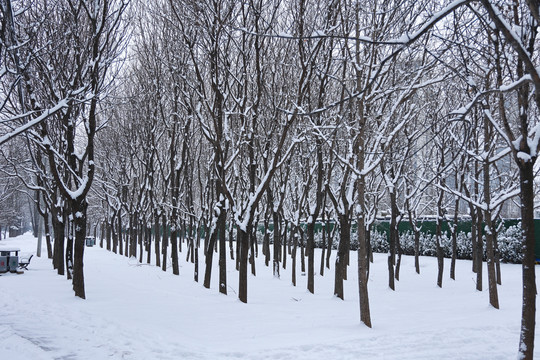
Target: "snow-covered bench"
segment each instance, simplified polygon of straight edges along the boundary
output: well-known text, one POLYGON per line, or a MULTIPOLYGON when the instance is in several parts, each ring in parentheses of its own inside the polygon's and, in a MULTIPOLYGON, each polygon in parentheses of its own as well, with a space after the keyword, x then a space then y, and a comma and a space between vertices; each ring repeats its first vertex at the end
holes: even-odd
POLYGON ((19 259, 19 261, 18 265, 20 269, 24 269, 28 270, 28 268, 27 268, 30 263, 31 259, 33 256, 33 254, 29 256, 31 257, 25 258, 23 258, 19 259))

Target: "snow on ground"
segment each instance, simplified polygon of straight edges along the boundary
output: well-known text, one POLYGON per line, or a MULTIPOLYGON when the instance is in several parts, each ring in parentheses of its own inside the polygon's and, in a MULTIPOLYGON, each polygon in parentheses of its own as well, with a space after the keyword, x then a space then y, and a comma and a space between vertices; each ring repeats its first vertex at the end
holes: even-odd
MULTIPOLYGON (((180 277, 151 265, 141 265, 135 260, 111 253, 96 246, 85 250, 85 273, 87 301, 74 297, 70 281, 56 274, 46 256, 33 258, 28 271, 21 275, 5 274, 0 275, 0 359, 296 359, 516 359, 519 336, 521 308, 521 265, 502 264, 503 285, 499 287, 501 310, 488 306, 488 293, 475 291, 475 275, 471 271, 471 261, 458 261, 456 282, 448 277, 449 261, 445 265, 445 276, 442 290, 436 286, 436 258, 421 257, 421 276, 414 273, 414 258, 404 257, 400 279, 394 292, 387 287, 386 254, 376 254, 372 267, 369 287, 373 330, 360 324, 356 276, 356 255, 352 252, 349 280, 345 282, 345 302, 332 296, 334 277, 333 268, 315 279, 315 296, 306 291, 306 276, 298 276, 298 287, 291 286, 290 268, 281 271, 281 279, 273 278, 271 269, 264 266, 262 255, 257 259, 257 276, 248 278, 248 305, 237 301, 238 277, 232 261, 228 262, 228 297, 217 293, 217 267, 213 273, 211 290, 193 281, 193 265, 185 262, 185 252, 181 253, 180 277)), ((20 247, 24 256, 35 253, 36 239, 28 235, 0 241, 0 247, 13 246, 20 247)), ((537 344, 535 354, 540 355, 537 344)), ((320 266, 317 256, 316 269, 320 266)))

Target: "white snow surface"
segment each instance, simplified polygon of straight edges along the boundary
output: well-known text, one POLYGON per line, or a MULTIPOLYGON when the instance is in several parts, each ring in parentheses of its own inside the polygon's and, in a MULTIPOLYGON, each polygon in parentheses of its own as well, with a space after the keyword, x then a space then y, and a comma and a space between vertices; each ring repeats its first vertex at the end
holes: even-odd
MULTIPOLYGON (((218 293, 217 266, 212 275, 212 289, 202 287, 203 265, 200 269, 201 283, 193 282, 193 265, 185 261, 186 246, 181 254, 180 277, 151 265, 144 265, 96 246, 85 249, 85 276, 87 300, 76 298, 68 281, 53 270, 44 247, 41 258, 33 257, 29 269, 20 275, 7 273, 0 276, 0 359, 324 359, 515 359, 517 355, 521 310, 521 265, 502 264, 503 285, 499 287, 501 310, 488 306, 487 282, 482 293, 477 291, 470 261, 457 261, 456 282, 448 279, 449 259, 445 263, 445 275, 442 290, 436 286, 436 258, 421 257, 421 275, 415 274, 413 257, 403 257, 400 282, 396 282, 396 292, 388 289, 386 254, 375 254, 370 275, 369 288, 373 329, 360 324, 355 253, 351 253, 348 279, 345 283, 345 302, 333 297, 333 255, 330 270, 326 269, 324 277, 316 275, 314 296, 306 291, 306 276, 302 276, 298 260, 298 287, 291 286, 290 258, 279 279, 272 276, 272 267, 265 267, 262 253, 257 260, 257 275, 248 278, 248 305, 237 301, 238 276, 232 260, 228 261, 228 297, 218 293)), ((0 247, 20 247, 22 257, 35 253, 37 240, 30 235, 0 240, 0 247)), ((316 270, 318 274, 320 252, 316 252, 316 270)), ((540 356, 537 345, 534 354, 540 356)))

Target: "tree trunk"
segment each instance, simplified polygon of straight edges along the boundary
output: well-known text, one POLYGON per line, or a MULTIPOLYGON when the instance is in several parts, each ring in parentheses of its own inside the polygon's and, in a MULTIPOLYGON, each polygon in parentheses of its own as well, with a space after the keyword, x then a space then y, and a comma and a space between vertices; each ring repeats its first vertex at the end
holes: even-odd
POLYGON ((344 275, 346 264, 346 258, 347 244, 350 240, 350 222, 348 218, 348 214, 339 214, 340 228, 340 239, 338 247, 338 252, 336 257, 335 266, 335 274, 334 295, 340 299, 344 300, 344 289, 343 285, 344 275))
POLYGON ((280 237, 279 214, 273 210, 272 214, 273 220, 273 276, 279 279, 280 275, 280 264, 281 246, 280 237))
POLYGON ((328 250, 326 256, 326 268, 330 270, 330 261, 331 255, 333 248, 333 240, 337 231, 338 227, 338 223, 334 221, 333 226, 331 232, 328 237, 328 247, 327 245, 328 250))
POLYGON ((162 217, 162 251, 161 249, 162 255, 162 262, 161 266, 163 271, 166 271, 167 267, 167 250, 169 241, 168 238, 167 218, 165 212, 163 212, 162 217))
MULTIPOLYGON (((257 255, 257 251, 256 236, 255 232, 253 230, 250 234, 250 247, 249 258, 249 262, 251 266, 251 272, 253 276, 256 276, 256 274, 255 259, 257 255)), ((257 221, 255 221, 255 224, 257 224, 257 221)))
POLYGON ((437 215, 436 232, 436 243, 437 259, 438 267, 437 286, 442 288, 444 265, 444 254, 443 249, 441 245, 442 237, 442 232, 443 210, 442 206, 444 194, 441 190, 439 196, 437 209, 438 213, 437 215))
POLYGON ((526 360, 533 359, 534 355, 536 300, 535 259, 535 240, 534 217, 534 173, 532 160, 520 164, 519 169, 520 173, 522 229, 523 239, 522 277, 523 281, 522 307, 521 330, 519 348, 519 353, 521 358, 526 360))
POLYGON ((117 232, 118 244, 118 253, 121 255, 123 255, 123 251, 122 234, 122 227, 121 210, 119 210, 118 215, 118 228, 117 232))
POLYGON ((319 272, 321 276, 324 276, 324 271, 326 248, 326 236, 327 238, 326 229, 327 226, 323 215, 322 234, 321 245, 322 247, 321 252, 320 265, 319 272))
POLYGON ((314 221, 308 222, 307 227, 307 246, 306 251, 307 249, 308 265, 308 273, 307 288, 310 293, 314 294, 314 250, 315 246, 314 237, 315 219, 311 219, 314 221))
POLYGON ((234 227, 231 223, 231 225, 229 228, 229 245, 230 255, 230 259, 233 260, 236 258, 234 256, 233 235, 234 237, 233 232, 234 227))
POLYGON ((211 235, 209 240, 207 244, 207 248, 205 250, 205 272, 203 286, 206 288, 210 288, 213 257, 213 249, 215 245, 217 236, 218 229, 216 227, 211 235))
MULTIPOLYGON (((390 247, 388 264, 389 274, 389 285, 390 289, 395 290, 395 284, 394 279, 399 281, 399 269, 396 263, 396 253, 398 252, 399 242, 398 223, 399 209, 397 205, 397 198, 394 187, 390 194, 391 209, 390 232, 390 247)), ((391 174, 393 178, 393 170, 391 174)))
POLYGON ((178 231, 175 224, 172 224, 172 230, 170 235, 171 249, 171 253, 173 273, 175 275, 179 275, 179 266, 178 245, 178 231))
POLYGON ((270 253, 270 236, 268 227, 269 223, 269 221, 268 217, 265 217, 264 221, 264 225, 263 246, 263 254, 265 257, 265 266, 269 267, 270 258, 271 254, 270 253))
MULTIPOLYGON (((402 256, 403 253, 402 248, 400 242, 399 233, 397 239, 396 237, 397 251, 397 260, 395 270, 395 278, 398 282, 400 280, 399 275, 400 277, 400 271, 402 256)), ((397 234, 397 229, 396 232, 397 234)))
POLYGON ((477 268, 476 275, 477 273, 476 285, 476 289, 481 292, 483 289, 482 283, 483 279, 483 244, 482 223, 483 219, 482 212, 479 210, 477 214, 477 227, 476 225, 477 230, 476 251, 476 258, 477 268))
POLYGON ((293 244, 292 243, 291 262, 291 282, 293 286, 296 286, 296 277, 297 279, 296 270, 297 256, 298 236, 299 236, 297 227, 295 225, 291 230, 291 236, 293 244))
POLYGON ((417 274, 420 274, 419 255, 420 251, 419 252, 420 242, 420 232, 416 227, 416 221, 413 226, 414 228, 414 235, 415 239, 414 241, 415 261, 415 270, 417 274))
POLYGON ((136 258, 137 248, 137 212, 133 212, 130 217, 130 232, 129 230, 130 235, 129 248, 129 257, 133 257, 136 258))
POLYGON ((300 240, 299 245, 300 243, 300 253, 301 271, 302 275, 305 275, 306 269, 305 260, 305 256, 304 237, 304 233, 301 227, 299 227, 300 240))
POLYGON ((494 243, 495 261, 497 283, 498 285, 502 285, 502 280, 500 262, 500 256, 498 244, 498 235, 499 234, 495 233, 493 239, 494 243))
POLYGON ((472 270, 475 274, 478 270, 477 255, 476 256, 477 248, 476 242, 477 240, 477 230, 476 213, 474 209, 474 207, 471 203, 470 208, 471 210, 470 215, 471 213, 471 240, 472 246, 472 270))
POLYGON ((237 243, 236 250, 236 262, 235 260, 236 265, 236 269, 238 272, 240 268, 241 252, 241 246, 242 248, 241 241, 241 235, 240 231, 237 230, 236 235, 236 245, 237 243))
POLYGON ((111 222, 110 227, 111 225, 112 244, 112 249, 113 253, 117 254, 118 252, 118 231, 119 230, 115 229, 116 223, 115 225, 116 220, 115 215, 114 213, 111 219, 111 222))
POLYGON ((145 238, 146 247, 147 255, 146 263, 149 264, 151 263, 151 259, 152 241, 152 225, 150 224, 147 228, 145 238))
POLYGON ((112 236, 112 226, 108 221, 105 224, 106 248, 108 251, 112 251, 111 250, 112 241, 111 243, 112 236))
POLYGON ((198 283, 199 275, 199 252, 201 233, 201 224, 203 224, 203 220, 200 220, 197 227, 196 240, 196 242, 194 248, 194 281, 198 283))
POLYGON ((65 217, 63 214, 61 209, 60 210, 53 212, 52 220, 54 229, 54 235, 55 239, 54 244, 53 265, 57 270, 58 275, 64 275, 65 270, 64 261, 64 255, 65 233, 65 217), (59 221, 61 217, 62 221, 59 221))
POLYGON ((106 238, 106 223, 104 220, 100 225, 100 247, 103 249, 106 238))
POLYGON ((365 217, 365 177, 360 177, 357 182, 358 194, 357 196, 361 211, 358 217, 357 223, 358 247, 357 253, 358 257, 358 273, 359 295, 360 319, 367 327, 372 328, 369 303, 368 284, 369 262, 366 246, 367 242, 366 236, 365 217))
POLYGON ((44 223, 45 241, 46 239, 47 255, 48 259, 52 259, 53 257, 53 253, 51 241, 50 231, 49 218, 49 214, 47 210, 46 209, 43 219, 44 223))
POLYGON ((72 209, 74 214, 75 242, 74 247, 73 270, 73 289, 75 293, 75 296, 85 299, 86 298, 85 293, 84 274, 83 270, 84 266, 84 255, 86 231, 86 216, 87 204, 85 199, 81 200, 74 200, 72 209))
MULTIPOLYGON (((131 226, 130 225, 129 229, 126 229, 126 236, 124 242, 125 247, 124 254, 126 257, 130 257, 129 251, 130 249, 131 228, 131 226)), ((128 212, 128 221, 128 222, 132 220, 129 220, 131 218, 128 212)))
POLYGON ((218 230, 219 252, 219 292, 227 296, 227 277, 226 262, 227 258, 226 241, 226 210, 222 206, 218 222, 218 230))
MULTIPOLYGON (((459 209, 459 199, 460 198, 456 197, 454 205, 454 212, 453 221, 450 228, 452 240, 451 241, 452 246, 451 250, 452 254, 451 256, 450 273, 450 278, 455 281, 455 271, 457 256, 457 229, 459 209)), ((458 180, 457 174, 455 178, 456 184, 458 180)))
MULTIPOLYGON (((283 229, 279 231, 280 237, 280 241, 283 245, 283 252, 282 256, 280 253, 280 258, 282 262, 282 265, 283 269, 286 269, 287 263, 287 254, 290 254, 291 254, 291 242, 287 240, 287 236, 289 223, 285 221, 282 228, 282 224, 280 224, 280 229, 283 229), (288 249, 288 253, 287 253, 287 249, 288 249)), ((281 220, 282 216, 280 216, 281 220)))
POLYGON ((246 229, 238 229, 241 235, 240 234, 241 247, 240 258, 239 281, 239 300, 244 303, 247 303, 247 269, 248 261, 249 239, 252 228, 252 225, 248 222, 246 229))
POLYGON ((452 240, 452 253, 450 269, 450 278, 455 281, 455 269, 457 257, 457 220, 455 216, 454 218, 454 224, 452 224, 452 234, 451 232, 452 240))
POLYGON ((488 208, 484 210, 484 215, 486 234, 486 256, 488 276, 489 302, 494 308, 499 309, 499 304, 497 288, 495 265, 495 261, 494 238, 496 229, 495 228, 492 221, 491 204, 490 179, 490 165, 488 157, 491 144, 488 140, 492 137, 491 130, 491 124, 486 114, 484 117, 484 150, 486 157, 483 163, 483 182, 484 201, 488 208))
MULTIPOLYGON (((73 261, 74 237, 73 239, 74 231, 74 220, 69 218, 67 228, 68 228, 66 246, 65 253, 66 275, 68 280, 72 280, 73 276, 73 261)), ((70 213, 72 213, 73 208, 70 208, 70 213)))
POLYGON ((160 257, 160 237, 161 239, 160 232, 159 217, 159 213, 156 212, 154 216, 154 244, 155 248, 156 266, 159 267, 161 266, 160 257))
POLYGON ((486 213, 485 218, 487 231, 486 234, 486 252, 487 260, 488 280, 489 298, 490 303, 494 308, 499 309, 499 304, 497 286, 495 265, 494 242, 493 225, 492 227, 491 215, 488 210, 486 213))
POLYGON ((391 290, 395 290, 395 276, 396 276, 394 267, 396 262, 395 258, 396 256, 397 228, 396 226, 397 222, 397 218, 396 207, 397 209, 396 200, 396 196, 393 190, 390 194, 391 212, 391 216, 389 228, 389 250, 387 262, 388 271, 389 287, 391 290))

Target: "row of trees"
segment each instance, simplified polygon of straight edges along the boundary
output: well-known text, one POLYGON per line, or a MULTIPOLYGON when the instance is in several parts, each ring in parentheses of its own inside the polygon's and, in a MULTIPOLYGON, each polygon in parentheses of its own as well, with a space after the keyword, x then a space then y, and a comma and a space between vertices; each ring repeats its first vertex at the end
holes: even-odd
POLYGON ((20 134, 25 136, 14 152, 20 152, 26 147, 28 156, 22 162, 19 156, 10 155, 10 150, 4 151, 4 172, 23 181, 29 189, 35 190, 36 194, 33 198, 47 225, 52 221, 55 237, 54 265, 62 275, 66 263, 68 279, 73 279, 73 287, 76 295, 85 299, 83 267, 84 239, 86 235, 87 213, 87 195, 94 180, 95 168, 94 138, 105 120, 97 118, 102 109, 97 106, 105 96, 112 78, 108 76, 115 67, 116 58, 122 52, 125 41, 124 26, 120 19, 128 3, 121 1, 38 1, 26 2, 3 0, 1 4, 0 59, 0 71, 1 89, 0 110, 3 129, 0 145, 20 134), (64 263, 64 238, 67 234, 67 243, 64 263))
MULTIPOLYGON (((522 335, 519 354, 532 359, 534 340, 535 296, 534 251, 534 167, 540 134, 535 118, 538 114, 540 77, 536 66, 538 7, 531 1, 456 1, 448 4, 429 1, 360 1, 356 0, 296 1, 229 0, 136 2, 128 14, 126 1, 36 1, 30 6, 18 1, 2 0, 1 57, 0 76, 4 100, 0 105, 2 127, 1 144, 21 133, 30 156, 19 162, 5 150, 3 172, 23 180, 37 195, 33 197, 47 225, 51 221, 54 228, 54 266, 73 280, 76 296, 85 297, 83 271, 83 241, 87 231, 87 208, 96 232, 98 225, 109 249, 150 263, 153 252, 156 264, 166 270, 169 250, 173 274, 179 274, 179 253, 184 241, 198 281, 200 247, 205 261, 204 286, 210 287, 214 248, 219 256, 219 292, 227 293, 226 256, 235 257, 239 276, 239 299, 248 302, 248 271, 256 273, 254 258, 259 251, 254 231, 261 222, 267 228, 261 250, 277 278, 286 261, 286 247, 291 244, 294 270, 297 248, 306 252, 309 292, 315 292, 314 232, 316 219, 333 220, 339 225, 339 243, 335 268, 335 295, 343 299, 352 225, 357 224, 360 320, 371 327, 367 284, 370 252, 369 230, 377 215, 384 211, 390 216, 389 287, 395 289, 401 254, 397 227, 400 221, 410 221, 419 240, 419 216, 436 215, 439 264, 438 284, 442 287, 443 265, 440 241, 443 219, 457 223, 459 216, 467 212, 473 220, 474 266, 481 288, 483 248, 487 251, 490 304, 497 308, 496 218, 509 214, 521 216, 524 234, 522 335), (129 15, 130 29, 122 18, 129 15)), ((453 226, 452 278, 456 256, 456 230, 453 226)))

